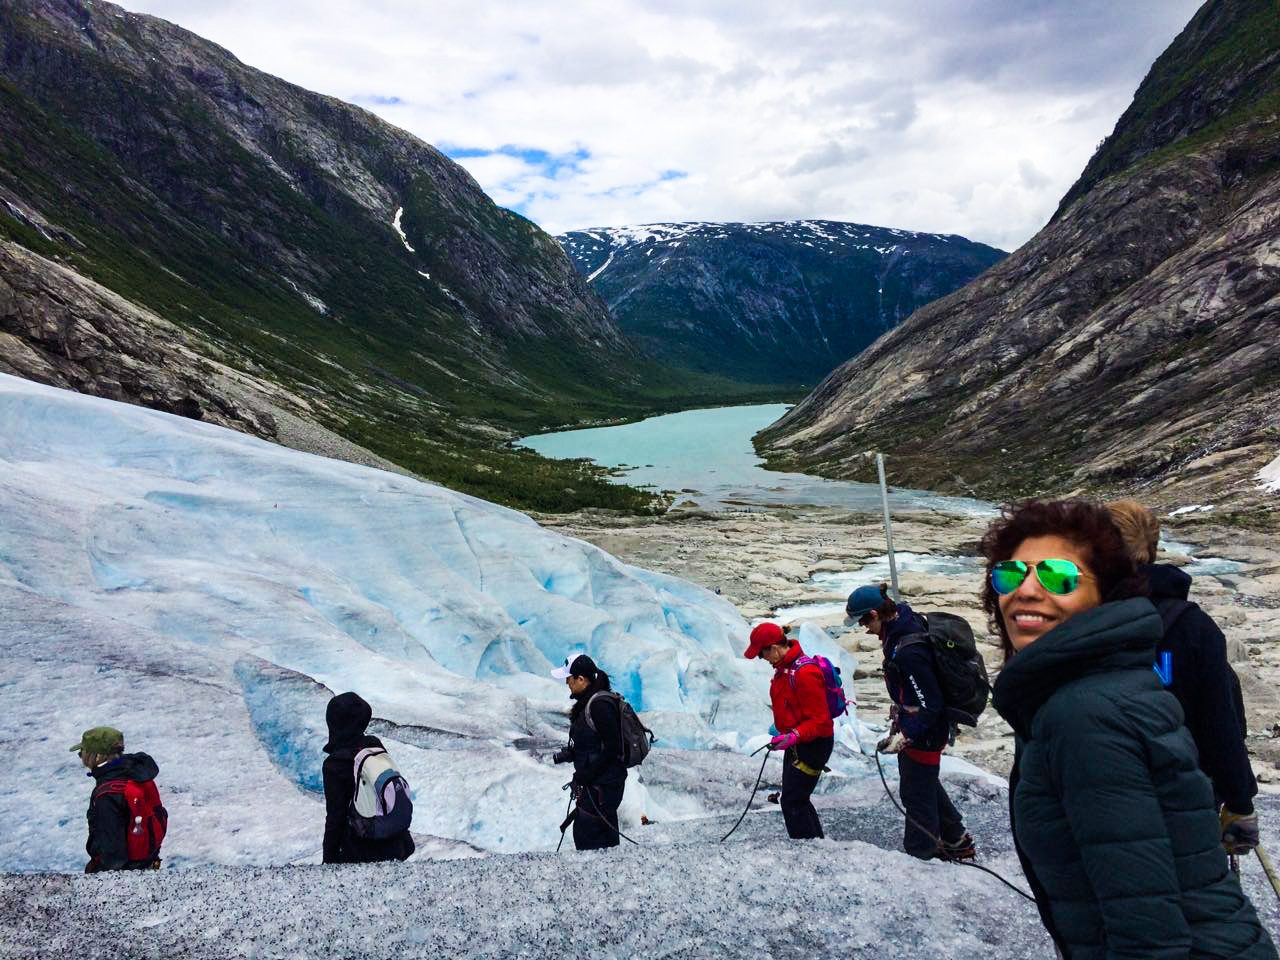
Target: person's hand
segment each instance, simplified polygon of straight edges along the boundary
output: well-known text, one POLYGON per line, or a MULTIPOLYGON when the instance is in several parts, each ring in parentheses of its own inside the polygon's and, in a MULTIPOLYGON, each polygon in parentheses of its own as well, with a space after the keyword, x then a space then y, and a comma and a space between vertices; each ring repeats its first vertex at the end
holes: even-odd
POLYGON ((1260 840, 1258 821, 1256 813, 1246 814, 1236 814, 1224 805, 1220 812, 1221 841, 1228 854, 1238 855, 1251 853, 1259 844, 1260 840))
POLYGON ((795 746, 798 741, 797 733, 791 732, 779 734, 771 739, 769 746, 770 750, 785 750, 795 746))
POLYGON ((893 732, 880 740, 877 744, 877 752, 887 754, 895 754, 899 752, 909 744, 908 740, 901 732, 893 732))

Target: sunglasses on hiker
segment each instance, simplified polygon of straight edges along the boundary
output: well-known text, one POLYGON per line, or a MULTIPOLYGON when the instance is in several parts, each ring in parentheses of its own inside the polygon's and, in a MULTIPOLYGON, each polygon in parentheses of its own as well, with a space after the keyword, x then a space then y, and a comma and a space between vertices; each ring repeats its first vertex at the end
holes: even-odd
MULTIPOLYGON (((1038 581, 1047 592, 1060 596, 1070 594, 1076 590, 1082 578, 1091 579, 1090 575, 1082 573, 1074 562, 1061 559, 1044 559, 1035 564, 1034 568, 1038 581)), ((1019 560, 1008 560, 995 563, 990 576, 992 586, 996 593, 1003 596, 1013 593, 1020 587, 1032 570, 1031 565, 1019 560)))

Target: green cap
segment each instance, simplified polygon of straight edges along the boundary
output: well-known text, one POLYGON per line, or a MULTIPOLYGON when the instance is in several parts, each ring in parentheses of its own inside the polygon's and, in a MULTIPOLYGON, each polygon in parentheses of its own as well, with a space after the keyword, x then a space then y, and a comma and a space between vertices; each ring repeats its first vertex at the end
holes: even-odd
POLYGON ((89 729, 84 732, 80 741, 70 748, 71 752, 83 752, 97 754, 110 754, 122 749, 124 744, 124 736, 122 732, 114 728, 102 726, 89 729))

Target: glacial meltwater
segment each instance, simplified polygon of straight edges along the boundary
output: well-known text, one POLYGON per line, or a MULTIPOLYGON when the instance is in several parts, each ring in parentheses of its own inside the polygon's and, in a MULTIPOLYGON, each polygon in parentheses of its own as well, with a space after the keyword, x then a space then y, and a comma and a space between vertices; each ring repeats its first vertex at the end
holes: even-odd
MULTIPOLYGON (((801 474, 766 470, 753 448, 752 437, 784 414, 789 407, 784 404, 764 404, 691 410, 622 425, 545 434, 523 438, 519 443, 545 456, 558 459, 587 458, 605 467, 621 469, 616 482, 674 492, 676 503, 691 501, 706 509, 788 507, 807 505, 865 511, 880 510, 880 489, 874 484, 829 480, 801 474)), ((890 508, 924 508, 966 515, 994 515, 994 508, 986 502, 890 487, 890 508)), ((887 462, 892 483, 892 461, 887 462)))

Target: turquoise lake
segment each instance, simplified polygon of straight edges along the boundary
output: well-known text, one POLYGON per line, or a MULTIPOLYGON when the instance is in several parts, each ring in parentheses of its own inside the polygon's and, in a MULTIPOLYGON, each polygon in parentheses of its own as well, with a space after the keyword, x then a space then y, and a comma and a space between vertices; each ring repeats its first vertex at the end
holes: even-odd
MULTIPOLYGON (((605 467, 625 469, 616 482, 677 492, 676 502, 690 500, 707 509, 808 505, 864 510, 879 510, 880 497, 878 485, 829 480, 793 473, 781 473, 764 469, 752 446, 752 436, 779 418, 789 407, 781 403, 692 410, 650 418, 636 423, 523 437, 519 443, 545 456, 560 459, 587 458, 605 467)), ((890 487, 891 508, 926 508, 969 515, 992 515, 992 505, 974 500, 890 487)))

